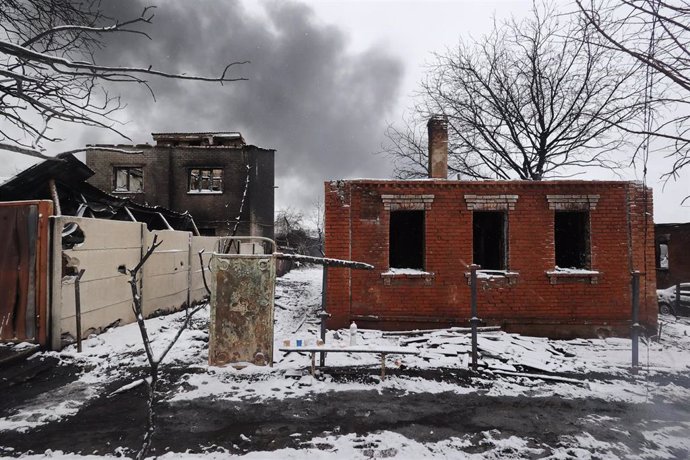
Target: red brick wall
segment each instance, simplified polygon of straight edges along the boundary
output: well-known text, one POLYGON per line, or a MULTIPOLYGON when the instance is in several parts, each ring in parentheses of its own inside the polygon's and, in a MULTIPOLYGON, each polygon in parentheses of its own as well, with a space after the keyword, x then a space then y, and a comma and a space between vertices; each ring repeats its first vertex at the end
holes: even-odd
POLYGON ((366 262, 376 266, 374 271, 328 269, 327 307, 332 316, 328 327, 344 327, 353 319, 362 327, 397 329, 468 324, 470 313, 470 290, 466 275, 473 256, 472 210, 468 208, 465 195, 518 195, 513 208, 508 211, 508 269, 519 274, 514 285, 503 282, 481 283, 478 297, 479 317, 489 324, 498 324, 511 331, 562 337, 602 334, 625 335, 629 333, 631 304, 630 272, 632 268, 650 275, 642 277, 641 318, 650 329, 656 325, 653 221, 650 213, 645 220, 645 211, 652 212, 651 190, 645 192, 641 186, 625 182, 552 181, 546 182, 468 182, 437 180, 411 181, 381 181, 363 180, 326 183, 326 256, 366 262), (591 277, 557 278, 554 285, 547 272, 554 269, 554 210, 550 209, 547 195, 599 196, 595 208, 590 210, 591 269, 599 272, 594 284, 591 277), (386 210, 381 195, 434 195, 433 201, 426 212, 425 270, 433 275, 417 278, 402 275, 382 276, 388 269, 388 231, 390 211, 386 210))

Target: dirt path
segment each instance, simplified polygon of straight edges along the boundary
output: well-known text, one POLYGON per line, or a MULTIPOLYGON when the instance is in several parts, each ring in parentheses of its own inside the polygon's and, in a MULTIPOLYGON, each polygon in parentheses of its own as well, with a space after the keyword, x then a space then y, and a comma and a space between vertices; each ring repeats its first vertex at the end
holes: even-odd
MULTIPOLYGON (((312 447, 329 449, 329 444, 314 446, 310 440, 315 436, 352 433, 363 434, 384 430, 393 431, 420 442, 432 442, 455 437, 470 437, 473 446, 465 451, 481 453, 490 447, 483 441, 485 432, 495 430, 500 438, 515 436, 525 439, 546 454, 562 446, 563 436, 578 436, 588 432, 600 441, 623 444, 633 455, 644 449, 654 450, 654 446, 639 433, 666 426, 690 425, 690 407, 657 402, 646 404, 613 403, 598 399, 565 399, 554 397, 494 397, 481 394, 430 393, 412 394, 396 391, 349 391, 315 394, 308 397, 273 401, 250 400, 235 402, 206 399, 160 404, 159 425, 154 442, 155 453, 191 451, 198 452, 216 445, 235 453, 291 447, 297 448, 312 447)), ((0 432, 0 454, 15 455, 26 452, 42 452, 48 449, 85 453, 114 453, 117 447, 137 448, 142 437, 145 417, 143 387, 110 397, 102 396, 91 401, 74 416, 23 433, 0 432)), ((28 397, 31 389, 14 386, 4 389, 3 398, 21 396, 18 400, 28 397)), ((459 382, 467 378, 466 372, 445 377, 459 382)), ((676 458, 688 458, 689 452, 677 451, 676 458)), ((347 380, 352 376, 343 368, 341 378, 347 380)), ((376 446, 362 445, 362 449, 368 449, 375 454, 376 446)), ((0 415, 12 410, 5 403, 0 415)), ((176 379, 177 375, 168 375, 168 379, 176 379)), ((122 384, 113 382, 113 388, 122 384)))

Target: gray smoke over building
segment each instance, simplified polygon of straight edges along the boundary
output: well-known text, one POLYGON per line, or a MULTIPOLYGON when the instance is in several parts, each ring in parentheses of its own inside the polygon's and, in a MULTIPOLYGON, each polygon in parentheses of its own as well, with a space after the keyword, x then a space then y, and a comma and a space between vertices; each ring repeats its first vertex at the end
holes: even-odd
MULTIPOLYGON (((308 6, 291 2, 266 3, 263 14, 247 10, 239 1, 213 0, 198 2, 176 0, 164 2, 156 8, 154 22, 143 29, 151 36, 151 41, 139 35, 117 36, 96 56, 99 62, 105 64, 152 66, 164 71, 218 75, 229 62, 247 60, 251 63, 231 68, 232 76, 247 77, 248 81, 220 84, 158 79, 150 79, 156 102, 145 87, 114 86, 112 90, 121 94, 127 107, 121 117, 129 122, 120 129, 136 143, 151 141, 150 132, 240 130, 249 143, 277 150, 276 161, 277 207, 307 208, 322 195, 322 180, 353 177, 385 177, 390 173, 386 158, 373 155, 380 147, 386 122, 396 104, 403 71, 403 64, 387 50, 377 47, 358 52, 348 51, 348 37, 337 27, 321 23, 308 6)), ((145 4, 136 0, 103 2, 110 15, 123 19, 139 15, 145 4)), ((81 143, 116 143, 124 141, 111 132, 87 130, 79 135, 81 143)))

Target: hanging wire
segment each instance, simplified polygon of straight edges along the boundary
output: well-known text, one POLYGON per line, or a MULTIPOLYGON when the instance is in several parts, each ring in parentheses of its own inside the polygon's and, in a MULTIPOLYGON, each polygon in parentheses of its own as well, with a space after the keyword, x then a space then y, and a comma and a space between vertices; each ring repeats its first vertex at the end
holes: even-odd
MULTIPOLYGON (((648 165, 651 139, 651 131, 653 127, 654 119, 651 104, 653 96, 654 70, 651 66, 647 65, 645 75, 644 114, 643 119, 644 129, 646 134, 642 145, 643 175, 644 224, 643 249, 643 268, 645 275, 645 281, 643 287, 643 298, 647 306, 647 280, 650 275, 647 271, 647 267, 648 257, 647 253, 648 239, 648 227, 650 214, 648 196, 649 194, 647 184, 648 165)), ((652 9, 652 20, 651 29, 647 54, 649 62, 653 59, 656 49, 656 30, 659 14, 659 4, 660 0, 648 0, 652 9)), ((650 360, 649 356, 650 336, 649 331, 646 331, 647 340, 644 341, 647 349, 647 371, 645 379, 647 394, 647 398, 649 398, 649 383, 647 379, 649 375, 650 360)))

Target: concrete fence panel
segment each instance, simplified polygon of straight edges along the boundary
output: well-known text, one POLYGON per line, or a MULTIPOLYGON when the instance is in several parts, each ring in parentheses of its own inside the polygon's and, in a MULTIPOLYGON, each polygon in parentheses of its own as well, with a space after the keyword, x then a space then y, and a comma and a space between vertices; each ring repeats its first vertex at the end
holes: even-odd
POLYGON ((203 300, 205 294, 197 252, 204 247, 206 268, 217 241, 216 237, 193 237, 189 232, 171 231, 161 231, 149 232, 143 223, 63 216, 53 217, 52 256, 53 260, 51 306, 51 345, 53 349, 60 349, 64 343, 73 341, 76 337, 75 291, 74 287, 76 276, 81 269, 86 270, 80 281, 81 326, 83 337, 102 330, 113 324, 127 324, 135 321, 132 309, 132 297, 127 270, 137 265, 156 235, 162 243, 149 259, 142 269, 140 283, 144 313, 147 317, 159 311, 167 312, 177 310, 185 305, 203 300))

